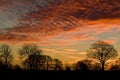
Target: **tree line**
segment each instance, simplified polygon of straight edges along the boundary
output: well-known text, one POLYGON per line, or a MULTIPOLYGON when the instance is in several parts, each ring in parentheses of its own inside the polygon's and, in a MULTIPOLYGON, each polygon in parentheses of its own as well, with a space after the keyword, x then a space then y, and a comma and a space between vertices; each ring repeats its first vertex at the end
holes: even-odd
POLYGON ((22 61, 22 68, 18 65, 12 66, 12 63, 11 65, 13 58, 13 57, 11 53, 11 49, 9 45, 5 44, 4 44, 0 46, 0 69, 5 69, 3 68, 10 69, 16 69, 31 70, 62 70, 62 61, 58 60, 60 59, 54 58, 54 59, 47 55, 43 55, 42 52, 44 52, 40 49, 39 48, 37 45, 31 44, 26 44, 22 46, 22 47, 18 52, 19 55, 23 58, 25 59, 22 61))
POLYGON ((54 71, 61 70, 103 70, 104 72, 105 68, 105 67, 109 67, 108 70, 120 70, 120 58, 117 58, 118 54, 117 50, 114 47, 114 46, 106 42, 102 41, 98 41, 94 43, 93 43, 89 49, 87 51, 87 58, 83 60, 80 60, 72 64, 67 64, 63 65, 62 61, 56 58, 53 58, 47 55, 45 55, 43 54, 43 50, 38 47, 37 45, 33 44, 26 44, 21 47, 18 51, 18 53, 24 60, 22 62, 22 67, 21 67, 18 65, 12 65, 13 56, 12 54, 12 50, 10 46, 6 44, 1 45, 0 48, 0 70, 9 70, 7 69, 14 70, 45 70, 56 70, 54 71), (108 64, 111 59, 112 61, 111 65, 108 65, 108 64))

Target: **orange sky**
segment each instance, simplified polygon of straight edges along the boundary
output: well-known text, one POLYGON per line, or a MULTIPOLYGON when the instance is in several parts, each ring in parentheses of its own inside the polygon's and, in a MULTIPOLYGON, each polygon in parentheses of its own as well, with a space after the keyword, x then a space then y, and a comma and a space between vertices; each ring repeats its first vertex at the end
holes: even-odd
POLYGON ((12 0, 9 4, 9 0, 1 0, 0 3, 4 4, 1 8, 0 13, 1 11, 0 22, 0 42, 1 44, 5 43, 10 44, 15 52, 12 54, 15 54, 16 60, 20 59, 16 56, 17 51, 23 44, 28 43, 34 43, 38 45, 42 48, 44 52, 43 54, 45 54, 58 58, 63 61, 69 63, 82 59, 86 58, 86 51, 90 46, 90 45, 96 41, 101 40, 106 41, 111 44, 116 48, 119 53, 120 49, 120 39, 119 41, 120 33, 120 22, 119 24, 120 18, 120 7, 119 9, 120 2, 117 0, 102 0, 104 1, 98 0, 69 0, 48 0, 50 1, 44 0, 32 0, 29 2, 26 0, 22 0, 16 1, 18 0, 12 0), (27 5, 25 4, 30 3, 27 5))

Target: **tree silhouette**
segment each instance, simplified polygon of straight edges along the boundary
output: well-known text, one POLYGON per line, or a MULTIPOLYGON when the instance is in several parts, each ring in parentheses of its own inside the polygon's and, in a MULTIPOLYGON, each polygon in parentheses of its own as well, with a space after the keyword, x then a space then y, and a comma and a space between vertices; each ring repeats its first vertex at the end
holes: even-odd
POLYGON ((71 66, 71 70, 76 70, 76 63, 72 63, 71 66))
POLYGON ((0 71, 3 70, 7 69, 4 67, 6 67, 4 63, 1 61, 0 62, 0 71))
POLYGON ((11 50, 11 49, 8 45, 4 44, 0 46, 0 54, 1 52, 0 56, 3 62, 6 66, 7 68, 9 66, 12 59, 11 50))
POLYGON ((38 54, 38 55, 42 53, 42 50, 38 48, 38 46, 34 44, 27 44, 23 45, 23 47, 19 50, 19 54, 22 56, 28 56, 34 54, 38 54))
POLYGON ((62 64, 63 66, 62 62, 58 59, 56 58, 54 59, 55 65, 55 70, 62 70, 62 64))
POLYGON ((25 65, 27 69, 32 70, 43 70, 44 66, 45 60, 44 56, 40 55, 32 54, 33 55, 29 55, 28 58, 24 61, 24 65, 25 65))
POLYGON ((50 65, 49 62, 53 61, 52 60, 52 58, 50 56, 46 55, 44 55, 46 63, 46 70, 48 70, 50 65))
POLYGON ((64 65, 66 71, 71 71, 71 65, 67 63, 64 65))
POLYGON ((19 50, 19 54, 22 56, 27 57, 23 63, 24 66, 28 69, 32 70, 36 70, 40 69, 41 65, 43 62, 44 60, 45 62, 44 56, 41 55, 42 51, 42 50, 39 49, 37 45, 29 44, 25 45, 22 47, 23 48, 19 50))
POLYGON ((106 42, 102 41, 98 41, 94 43, 93 43, 90 48, 87 52, 87 56, 90 58, 93 58, 97 60, 101 63, 102 68, 101 68, 104 72, 104 66, 106 62, 107 61, 112 58, 115 58, 117 56, 117 52, 114 47, 106 42))
POLYGON ((67 66, 65 69, 67 71, 71 71, 71 68, 67 66))
POLYGON ((16 64, 16 65, 13 66, 13 69, 16 70, 22 70, 20 66, 16 64))
POLYGON ((90 59, 83 59, 85 60, 81 60, 76 63, 76 69, 79 70, 99 70, 100 68, 100 67, 99 63, 96 62, 90 59))
POLYGON ((100 64, 98 63, 94 63, 92 66, 92 70, 101 70, 100 64))
POLYGON ((110 68, 110 70, 120 70, 120 58, 116 59, 118 60, 115 60, 114 64, 113 62, 110 68))
POLYGON ((88 70, 88 66, 82 61, 78 61, 75 68, 77 69, 75 70, 88 70))
POLYGON ((111 70, 120 70, 120 65, 112 65, 110 69, 111 70))

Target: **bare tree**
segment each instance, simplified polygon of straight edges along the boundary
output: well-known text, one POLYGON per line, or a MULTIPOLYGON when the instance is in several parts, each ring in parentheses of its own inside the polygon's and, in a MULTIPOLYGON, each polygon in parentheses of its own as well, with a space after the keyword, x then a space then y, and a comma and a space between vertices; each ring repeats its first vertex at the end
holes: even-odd
POLYGON ((52 61, 52 58, 50 56, 46 55, 44 55, 46 63, 46 70, 50 69, 49 68, 49 66, 50 64, 48 63, 52 61))
POLYGON ((93 43, 90 48, 87 52, 87 56, 91 58, 93 58, 99 61, 102 67, 101 69, 104 70, 104 68, 106 61, 110 60, 109 59, 117 57, 118 53, 117 55, 117 52, 114 47, 106 42, 102 41, 98 41, 94 43, 93 43))
POLYGON ((62 64, 63 66, 62 62, 58 59, 56 58, 54 59, 55 65, 55 70, 62 70, 62 64))
POLYGON ((2 59, 2 60, 7 67, 8 65, 11 61, 12 60, 11 49, 8 45, 4 44, 0 46, 0 52, 1 54, 0 55, 2 59))
POLYGON ((19 50, 19 54, 22 56, 26 57, 25 61, 23 63, 25 67, 31 70, 34 70, 32 69, 37 70, 40 68, 41 64, 43 61, 43 56, 41 55, 42 51, 43 50, 39 49, 37 45, 29 44, 26 45, 26 44, 19 50))
POLYGON ((42 52, 42 50, 38 48, 38 46, 34 44, 27 44, 23 45, 23 47, 19 50, 19 54, 22 56, 28 56, 34 54, 41 54, 42 52))
POLYGON ((45 60, 44 56, 40 55, 32 54, 33 55, 29 55, 28 58, 26 58, 24 62, 23 62, 25 67, 27 68, 25 69, 34 70, 44 70, 45 64, 45 60))

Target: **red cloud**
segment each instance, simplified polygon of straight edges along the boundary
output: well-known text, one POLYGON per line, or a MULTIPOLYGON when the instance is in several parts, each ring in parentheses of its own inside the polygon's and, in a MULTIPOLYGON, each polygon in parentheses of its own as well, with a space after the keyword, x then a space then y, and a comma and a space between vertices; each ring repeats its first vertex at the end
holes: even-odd
MULTIPOLYGON (((38 27, 38 31, 35 31, 34 30, 34 28, 30 29, 32 30, 34 31, 34 32, 35 33, 31 32, 30 34, 30 32, 26 32, 24 28, 17 28, 23 32, 10 31, 12 32, 2 31, 1 32, 0 37, 0 42, 8 42, 16 44, 33 43, 34 43, 44 46, 66 46, 78 44, 76 43, 80 41, 93 40, 97 40, 99 39, 99 35, 104 33, 107 32, 119 32, 120 27, 118 23, 118 19, 117 18, 117 22, 115 18, 115 20, 116 22, 112 22, 111 24, 111 20, 107 19, 106 20, 90 21, 86 21, 88 22, 82 21, 85 23, 81 26, 75 26, 77 27, 66 31, 62 31, 61 27, 59 31, 59 26, 57 30, 54 30, 50 32, 51 33, 47 35, 47 34, 43 35, 41 31, 38 27), (112 30, 112 29, 116 29, 117 30, 112 30), (107 24, 105 23, 108 22, 107 24)), ((112 44, 116 42, 114 41, 108 41, 112 43, 112 44)), ((47 32, 45 28, 44 33, 46 33, 47 32)), ((28 28, 25 28, 29 30, 29 26, 28 28)), ((114 21, 113 19, 112 21, 114 21)), ((37 30, 37 28, 35 29, 37 30)))
POLYGON ((84 34, 86 33, 82 34, 75 35, 73 39, 78 40, 84 41, 87 40, 96 40, 97 38, 98 37, 88 35, 88 33, 84 34))
POLYGON ((120 28, 119 23, 120 18, 119 17, 119 10, 115 8, 118 7, 118 1, 113 1, 116 2, 116 5, 111 4, 106 1, 102 3, 103 2, 99 2, 88 0, 82 1, 74 0, 70 0, 66 2, 66 0, 62 0, 59 5, 56 5, 56 1, 54 0, 53 1, 53 2, 48 5, 48 6, 43 8, 39 6, 37 7, 37 11, 25 14, 19 21, 19 25, 18 23, 17 26, 12 29, 9 30, 7 34, 4 32, 0 34, 1 39, 0 40, 1 41, 20 43, 34 43, 32 42, 46 46, 57 46, 55 45, 66 46, 76 44, 78 41, 95 40, 99 38, 99 35, 108 32, 113 32, 113 28, 116 28, 116 32, 119 32, 120 28), (68 5, 65 5, 65 1, 66 3, 68 5), (97 2, 97 4, 99 5, 95 6, 97 2), (118 19, 114 19, 117 17, 118 17, 118 19), (89 7, 92 6, 94 7, 89 7), (108 13, 110 14, 105 14, 108 13), (112 13, 111 11, 112 9, 112 13))

